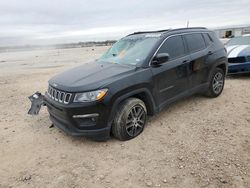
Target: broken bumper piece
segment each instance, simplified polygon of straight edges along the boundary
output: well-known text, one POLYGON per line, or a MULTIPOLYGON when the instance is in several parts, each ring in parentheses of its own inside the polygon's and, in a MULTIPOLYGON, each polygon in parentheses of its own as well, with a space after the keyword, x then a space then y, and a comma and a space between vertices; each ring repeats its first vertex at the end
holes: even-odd
POLYGON ((44 95, 43 95, 39 92, 37 92, 32 95, 28 97, 30 99, 31 103, 31 107, 28 112, 28 114, 33 115, 38 115, 41 108, 41 106, 45 106, 46 105, 44 101, 44 95))

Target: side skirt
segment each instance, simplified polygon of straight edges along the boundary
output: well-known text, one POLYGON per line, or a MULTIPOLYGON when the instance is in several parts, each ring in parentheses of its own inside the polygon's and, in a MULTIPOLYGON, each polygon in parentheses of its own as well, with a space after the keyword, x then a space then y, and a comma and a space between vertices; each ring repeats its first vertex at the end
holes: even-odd
POLYGON ((158 111, 159 112, 167 106, 181 99, 191 96, 204 90, 208 88, 209 87, 209 83, 204 83, 206 84, 202 84, 186 91, 181 93, 178 95, 166 101, 160 105, 159 104, 158 111))

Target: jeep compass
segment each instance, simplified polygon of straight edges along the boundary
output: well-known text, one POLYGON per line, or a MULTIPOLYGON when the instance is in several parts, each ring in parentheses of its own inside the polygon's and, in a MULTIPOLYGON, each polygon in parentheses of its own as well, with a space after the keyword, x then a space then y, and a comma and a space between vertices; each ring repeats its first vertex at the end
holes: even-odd
POLYGON ((205 28, 184 28, 178 29, 143 32, 137 32, 129 35, 121 39, 117 42, 104 54, 97 60, 91 63, 87 63, 58 75, 49 80, 48 91, 43 95, 38 92, 29 97, 32 102, 32 104, 29 114, 38 114, 41 105, 46 105, 52 122, 56 127, 73 136, 85 136, 93 138, 97 140, 105 140, 109 138, 111 134, 119 140, 129 140, 139 135, 145 127, 148 115, 152 115, 158 112, 171 103, 182 98, 198 93, 202 93, 210 97, 218 97, 223 91, 225 77, 228 68, 227 61, 227 53, 223 45, 216 36, 215 33, 205 28))

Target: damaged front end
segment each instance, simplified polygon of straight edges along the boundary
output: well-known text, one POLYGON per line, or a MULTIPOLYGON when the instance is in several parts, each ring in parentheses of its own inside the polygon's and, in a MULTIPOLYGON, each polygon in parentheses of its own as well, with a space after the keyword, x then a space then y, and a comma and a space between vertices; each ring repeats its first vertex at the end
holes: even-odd
POLYGON ((43 95, 39 92, 37 92, 32 95, 28 97, 30 99, 31 103, 31 107, 28 112, 29 115, 38 115, 40 110, 42 106, 46 106, 45 102, 44 101, 44 95, 43 95))
POLYGON ((37 92, 32 95, 28 97, 31 102, 31 106, 28 112, 29 115, 38 115, 40 110, 42 106, 46 106, 48 111, 50 120, 51 120, 52 124, 50 128, 55 126, 67 134, 73 136, 84 136, 95 140, 102 141, 107 140, 110 136, 110 127, 112 126, 107 126, 107 123, 104 122, 108 120, 105 116, 100 116, 101 113, 105 113, 105 107, 102 103, 92 105, 86 104, 74 104, 72 96, 67 98, 65 94, 63 98, 64 102, 56 101, 54 97, 50 96, 48 92, 44 95, 39 92, 37 92))

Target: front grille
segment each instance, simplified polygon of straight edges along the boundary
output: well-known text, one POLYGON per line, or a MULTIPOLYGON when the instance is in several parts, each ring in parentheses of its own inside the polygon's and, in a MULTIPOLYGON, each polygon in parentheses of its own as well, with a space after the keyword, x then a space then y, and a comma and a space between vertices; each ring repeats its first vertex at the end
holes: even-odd
POLYGON ((241 57, 229 58, 228 57, 228 62, 231 63, 242 63, 246 62, 246 57, 242 56, 241 57))
POLYGON ((52 99, 60 103, 68 104, 70 102, 72 95, 72 93, 69 93, 58 90, 50 86, 48 88, 48 96, 52 99))

